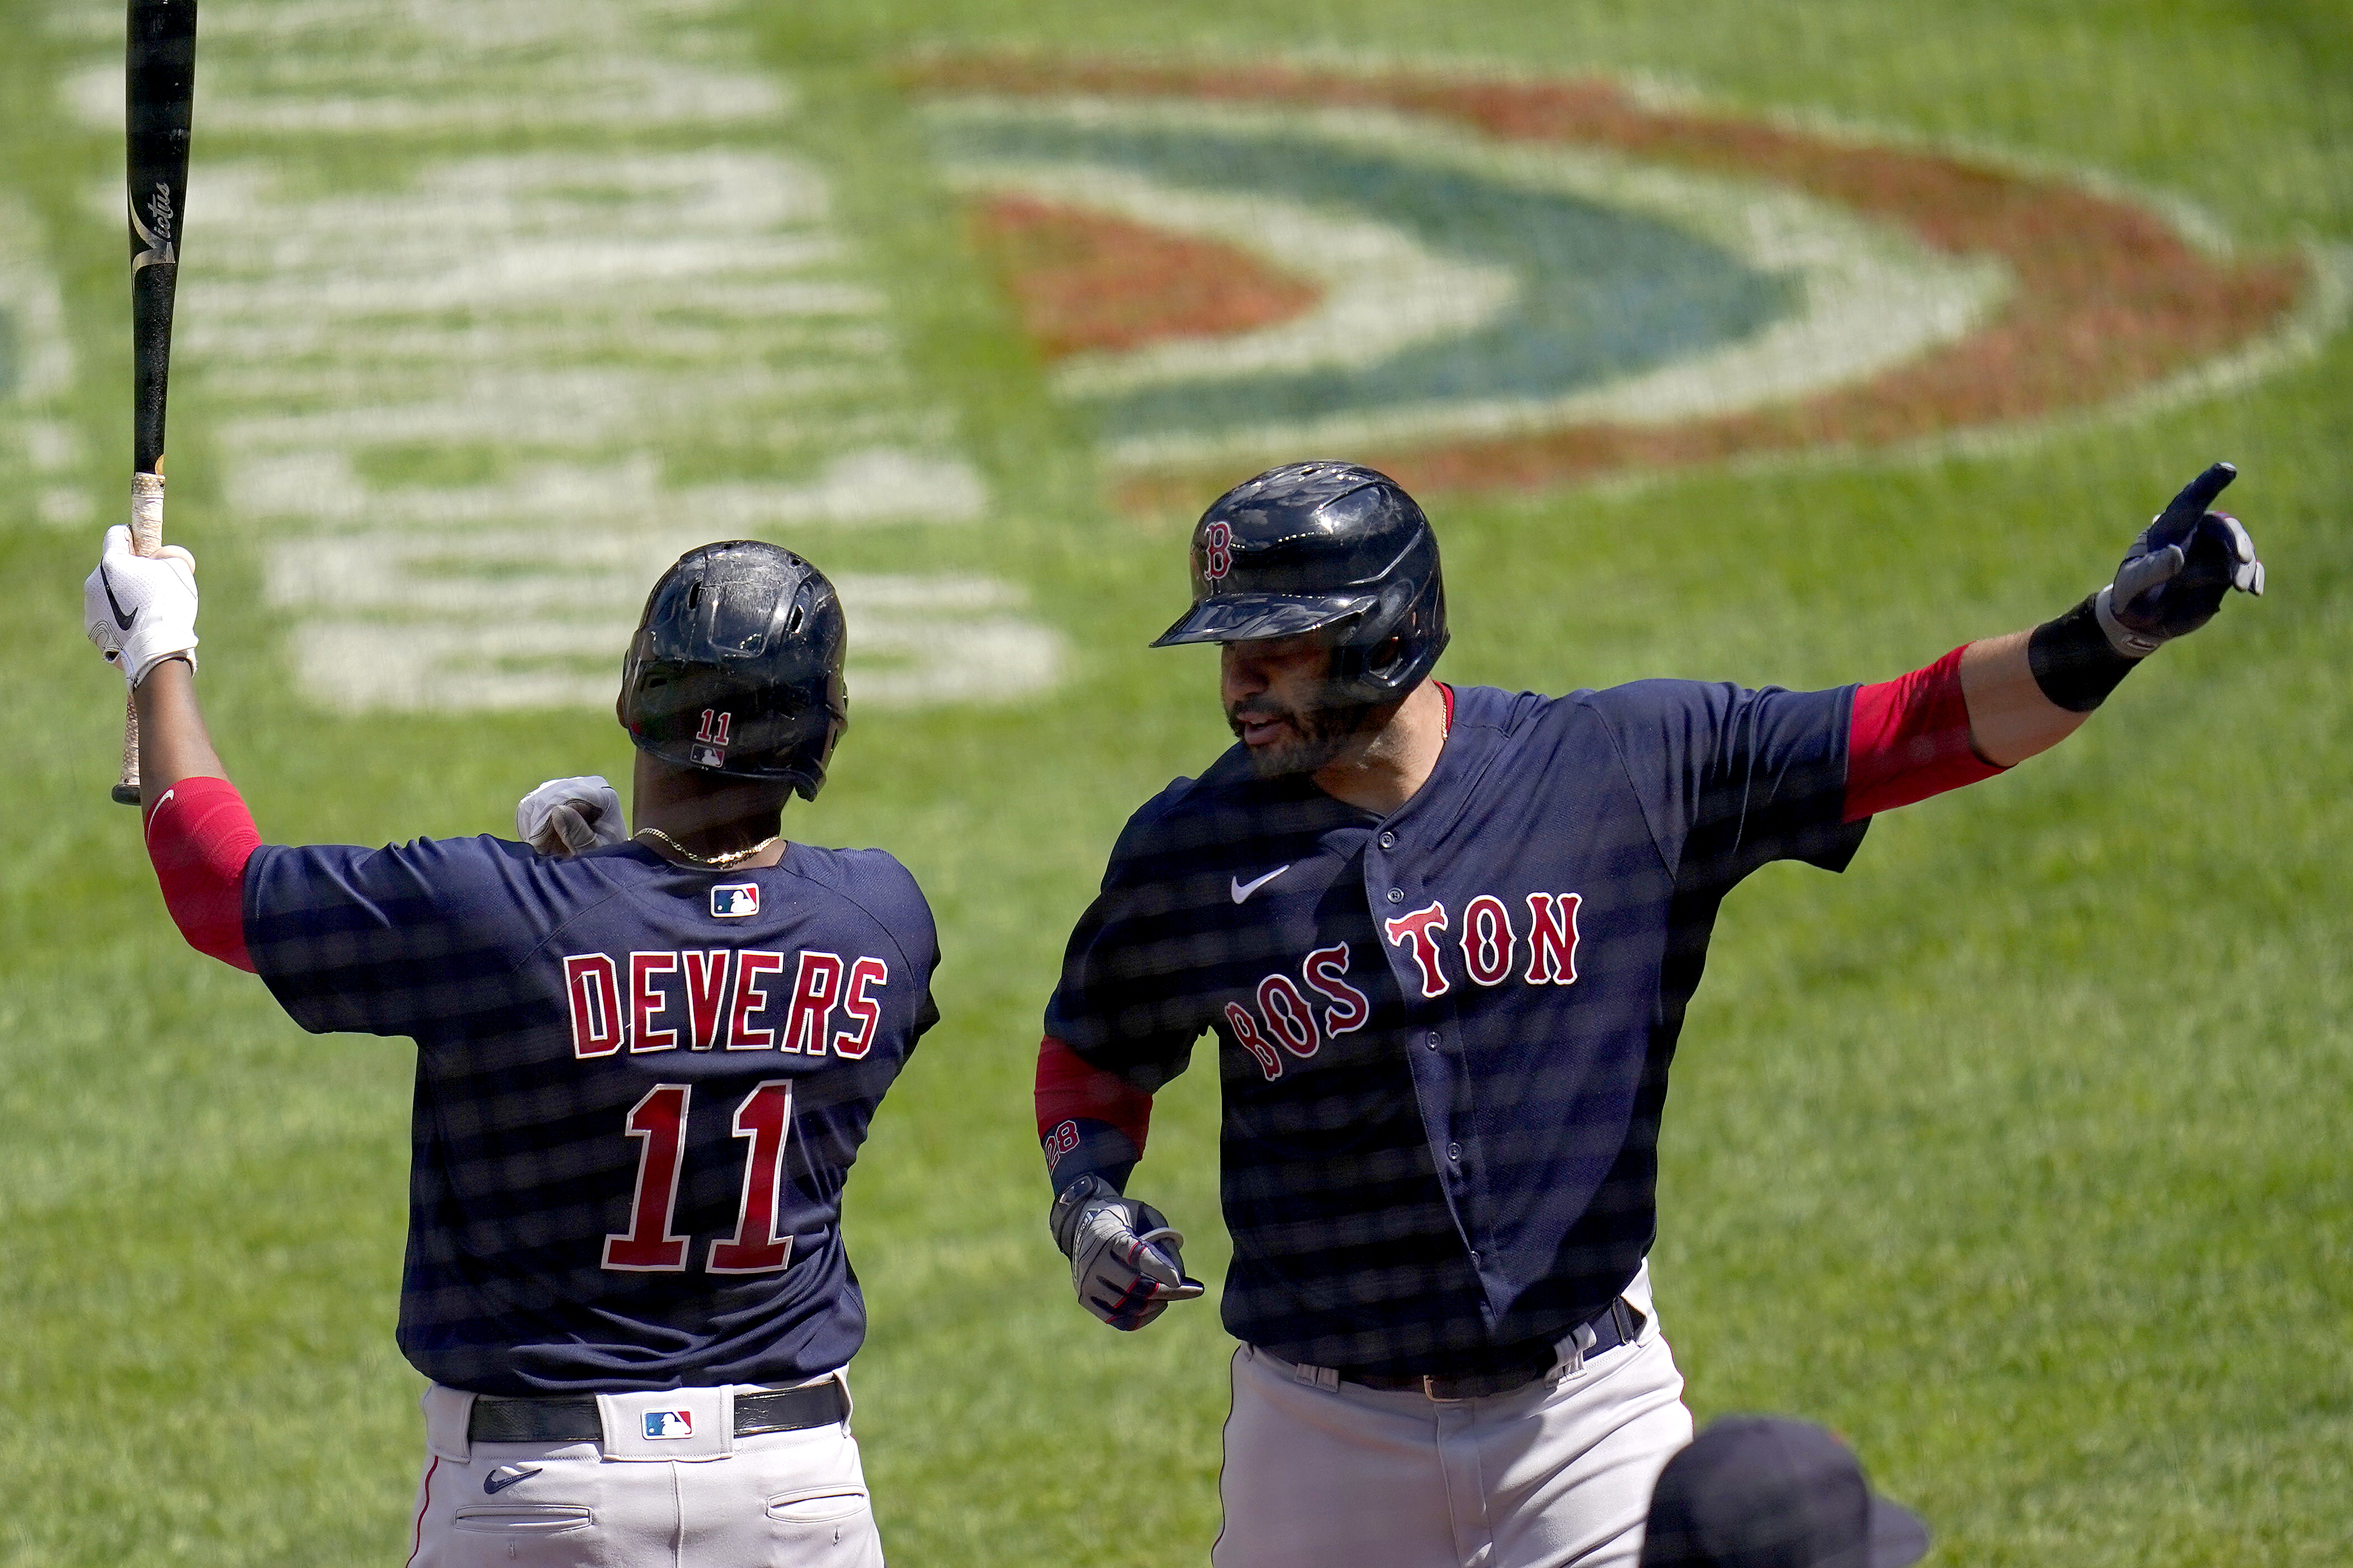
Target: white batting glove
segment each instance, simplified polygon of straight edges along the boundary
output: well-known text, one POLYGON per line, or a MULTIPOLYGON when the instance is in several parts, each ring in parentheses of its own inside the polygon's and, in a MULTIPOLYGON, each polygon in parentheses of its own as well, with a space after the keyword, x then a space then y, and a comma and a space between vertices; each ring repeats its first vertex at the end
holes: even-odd
POLYGON ((518 836, 543 856, 577 855, 594 847, 621 844, 628 838, 621 805, 616 789, 601 775, 585 775, 547 781, 531 791, 517 804, 516 821, 518 836))
POLYGON ((1056 1239, 1071 1260, 1073 1287, 1082 1304, 1103 1321, 1127 1332, 1142 1328, 1161 1314, 1171 1301, 1197 1299, 1205 1293, 1205 1285, 1184 1275, 1180 1249, 1184 1239, 1152 1205, 1124 1197, 1102 1177, 1090 1173, 1074 1180, 1057 1195, 1050 1218, 1056 1239))
POLYGON ((192 555, 184 547, 165 546, 153 557, 133 553, 130 528, 118 524, 106 531, 100 565, 85 581, 85 625, 88 637, 108 661, 120 667, 129 688, 136 688, 155 665, 171 656, 191 655, 198 641, 195 627, 198 599, 192 555))

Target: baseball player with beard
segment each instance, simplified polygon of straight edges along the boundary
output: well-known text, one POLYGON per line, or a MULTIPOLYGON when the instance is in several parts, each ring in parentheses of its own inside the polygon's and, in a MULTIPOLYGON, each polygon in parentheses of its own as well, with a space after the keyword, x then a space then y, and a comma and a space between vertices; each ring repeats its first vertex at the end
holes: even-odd
POLYGON ((838 1226, 842 1186, 879 1102, 936 1014, 929 989, 938 953, 929 909, 910 874, 887 853, 817 848, 779 837, 787 797, 815 798, 846 719, 843 614, 827 578, 790 551, 741 540, 691 551, 656 584, 627 655, 617 711, 636 746, 635 837, 620 838, 617 804, 540 813, 562 857, 487 837, 368 847, 265 846, 209 742, 195 696, 195 578, 185 552, 140 559, 116 527, 85 590, 90 634, 131 682, 142 731, 145 836, 170 911, 195 947, 259 976, 303 1028, 406 1036, 417 1046, 408 1239, 397 1337, 424 1375, 427 1447, 407 1556, 411 1565, 878 1564, 881 1559, 855 1440, 844 1367, 863 1339, 864 1306, 838 1226))
POLYGON ((1079 921, 1047 1014, 1035 1095, 1059 1240, 1086 1309, 1129 1331, 1203 1289, 1184 1276, 1178 1232, 1125 1189, 1145 1148, 1153 1093, 1214 1033, 1222 1083, 1222 1204, 1235 1247, 1221 1311, 1234 1337, 1219 1568, 1552 1568, 1634 1564, 1654 1479, 1693 1432, 1644 1261, 1654 1234, 1655 1146, 1670 1062, 1722 900, 1752 869, 1779 858, 1842 870, 1875 814, 1991 775, 2063 740, 2149 652, 2205 623, 2232 589, 2260 594, 2263 571, 2240 523, 2207 509, 2234 472, 2219 464, 2191 482, 2133 543, 2112 584, 2043 626, 1967 645, 1894 681, 1810 692, 1661 679, 1553 698, 1432 680, 1448 634, 1436 540, 1419 508, 1391 480, 1362 467, 1309 462, 1262 473, 1217 500, 1192 535, 1193 606, 1158 642, 1221 644, 1221 701, 1240 744, 1139 809, 1113 847, 1100 895, 1079 921))

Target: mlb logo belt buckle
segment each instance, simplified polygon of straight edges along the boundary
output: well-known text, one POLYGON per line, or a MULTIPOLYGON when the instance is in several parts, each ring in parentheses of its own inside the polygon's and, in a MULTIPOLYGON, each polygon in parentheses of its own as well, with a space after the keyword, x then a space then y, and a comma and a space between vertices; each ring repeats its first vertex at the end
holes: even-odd
POLYGON ((596 1394, 602 1427, 601 1453, 607 1460, 681 1460, 713 1459, 732 1455, 734 1442, 734 1392, 729 1387, 686 1387, 660 1391, 596 1394))
POLYGON ((695 1434, 691 1409, 682 1408, 643 1412, 643 1437, 649 1441, 679 1440, 691 1439, 695 1434))

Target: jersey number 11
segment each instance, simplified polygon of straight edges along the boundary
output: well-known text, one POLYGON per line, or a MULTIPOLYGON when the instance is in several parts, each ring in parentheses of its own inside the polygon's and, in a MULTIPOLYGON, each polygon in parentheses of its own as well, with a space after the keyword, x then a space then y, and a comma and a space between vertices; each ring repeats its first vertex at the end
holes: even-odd
MULTIPOLYGON (((671 1233, 691 1085, 659 1084, 648 1091, 630 1110, 626 1124, 628 1136, 642 1141, 628 1233, 605 1237, 602 1268, 620 1271, 684 1271, 691 1238, 671 1233)), ((783 1270, 789 1261, 792 1237, 775 1235, 783 1179, 783 1159, 791 1127, 792 1082, 782 1079, 761 1082, 735 1109, 733 1123, 734 1136, 750 1141, 734 1238, 710 1244, 704 1271, 716 1274, 754 1274, 783 1270)))

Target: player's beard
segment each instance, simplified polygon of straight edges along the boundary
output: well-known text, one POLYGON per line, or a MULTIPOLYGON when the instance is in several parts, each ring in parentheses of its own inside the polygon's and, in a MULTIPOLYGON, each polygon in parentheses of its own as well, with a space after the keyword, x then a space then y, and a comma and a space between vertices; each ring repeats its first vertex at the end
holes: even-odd
POLYGON ((1262 779, 1314 773, 1339 758, 1358 737, 1377 705, 1364 702, 1334 703, 1298 708, 1282 705, 1261 694, 1233 705, 1226 710, 1229 727, 1240 739, 1245 717, 1257 721, 1282 720, 1290 723, 1292 737, 1264 747, 1246 749, 1255 775, 1262 779))

